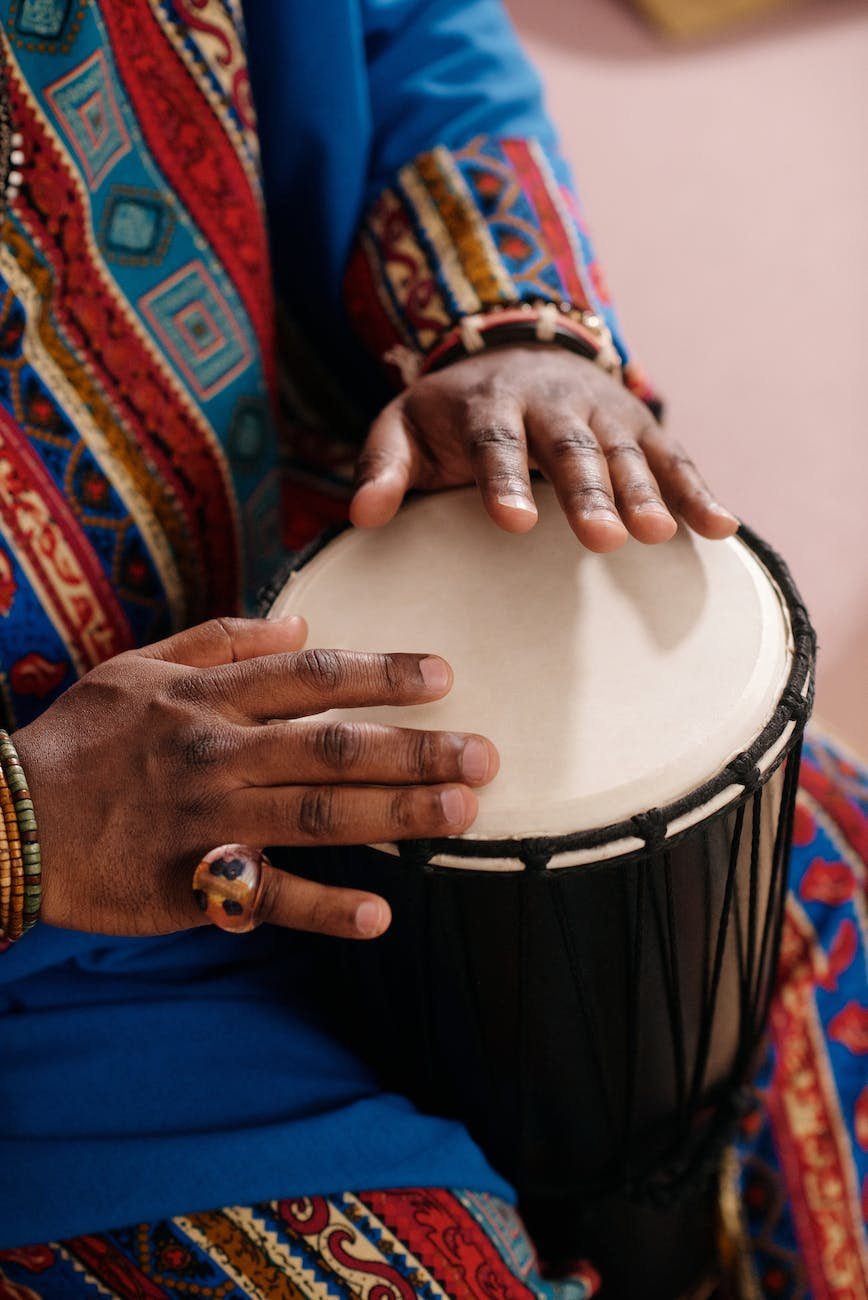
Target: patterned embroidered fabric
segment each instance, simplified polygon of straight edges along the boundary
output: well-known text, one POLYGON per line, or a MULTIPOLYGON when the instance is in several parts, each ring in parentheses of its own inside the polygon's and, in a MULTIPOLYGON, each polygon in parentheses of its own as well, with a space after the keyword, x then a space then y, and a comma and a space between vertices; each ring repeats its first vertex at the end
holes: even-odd
POLYGON ((24 725, 80 674, 111 655, 209 615, 237 610, 243 595, 274 570, 277 542, 275 447, 268 397, 273 367, 272 294, 257 169, 257 142, 237 24, 229 9, 210 5, 208 23, 197 21, 192 6, 134 0, 124 4, 51 4, 17 0, 2 32, 12 123, 24 138, 24 181, 7 214, 0 256, 0 687, 7 725, 24 725))
MULTIPOLYGON (((7 215, 0 244, 0 702, 6 725, 21 726, 42 711, 83 672, 108 656, 214 613, 230 613, 276 566, 278 544, 272 290, 258 173, 258 152, 237 0, 205 5, 187 0, 9 0, 0 29, 13 127, 24 136, 24 179, 7 215)), ((742 1139, 740 1180, 750 1247, 743 1254, 745 1294, 865 1300, 864 1207, 867 1141, 864 870, 868 851, 866 774, 817 741, 806 754, 779 994, 772 1015, 770 1057, 763 1080, 765 1109, 742 1139)), ((504 302, 566 299, 602 312, 626 356, 582 219, 539 144, 483 134, 466 145, 428 149, 405 167, 371 208, 350 267, 346 291, 358 326, 378 351, 425 355, 461 315, 504 302)), ((105 1293, 87 1277, 124 1259, 105 1287, 131 1294, 251 1294, 201 1247, 201 1226, 270 1220, 246 1235, 247 1242, 291 1240, 303 1263, 293 1295, 341 1295, 337 1253, 326 1270, 293 1208, 282 1219, 279 1207, 226 1211, 79 1242, 89 1246, 36 1248, 6 1259, 6 1296, 73 1295, 70 1279, 93 1295, 105 1293), (203 1271, 203 1281, 148 1281, 147 1269, 168 1272, 181 1255, 159 1256, 168 1233, 203 1271)), ((418 1202, 367 1197, 311 1202, 304 1214, 329 1216, 316 1240, 377 1251, 385 1231, 423 1261, 423 1246, 452 1224, 494 1270, 491 1294, 515 1295, 505 1241, 526 1252, 514 1215, 482 1197, 417 1192, 418 1202)), ((340 507, 331 493, 317 499, 309 477, 296 487, 295 541, 340 507)), ((448 1294, 460 1264, 444 1255, 429 1257, 430 1295, 448 1294)), ((34 965, 66 961, 61 931, 33 935, 34 965)), ((322 445, 318 457, 336 483, 352 453, 322 445)), ((650 390, 631 361, 624 378, 645 399, 650 390)), ((528 1294, 582 1296, 588 1291, 533 1291, 527 1264, 528 1294)))
POLYGON ((768 1059, 759 1080, 761 1107, 747 1126, 738 1147, 738 1182, 746 1236, 741 1255, 741 1296, 748 1300, 761 1295, 796 1300, 864 1300, 868 1293, 868 1244, 865 1233, 868 1204, 868 936, 866 929, 866 872, 868 868, 868 770, 815 735, 805 748, 797 807, 791 882, 784 927, 778 992, 772 1005, 768 1059))
POLYGON ((402 168, 395 184, 379 197, 365 219, 346 276, 348 311, 373 352, 405 380, 460 318, 500 306, 544 301, 596 312, 608 325, 625 365, 624 382, 644 400, 656 400, 637 363, 628 360, 609 295, 575 196, 557 181, 544 149, 534 140, 496 140, 482 136, 456 152, 440 146, 402 168))
POLYGON ((570 1279, 546 1283, 538 1272, 532 1246, 515 1211, 497 1198, 463 1191, 408 1189, 272 1202, 180 1217, 98 1236, 85 1236, 50 1245, 0 1253, 0 1300, 76 1300, 108 1294, 128 1300, 147 1300, 194 1295, 210 1300, 341 1300, 364 1296, 384 1300, 446 1300, 587 1300, 597 1289, 597 1278, 590 1266, 578 1266, 570 1279))

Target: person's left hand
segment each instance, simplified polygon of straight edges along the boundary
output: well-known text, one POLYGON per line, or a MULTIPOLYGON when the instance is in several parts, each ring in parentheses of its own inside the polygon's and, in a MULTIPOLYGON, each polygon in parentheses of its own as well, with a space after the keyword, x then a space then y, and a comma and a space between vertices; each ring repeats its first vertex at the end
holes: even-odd
POLYGON ((476 481, 491 519, 509 532, 526 532, 537 520, 528 467, 538 467, 554 486, 573 531, 583 544, 596 552, 613 551, 631 535, 646 544, 666 541, 676 532, 676 514, 704 537, 720 538, 734 534, 739 521, 716 502, 687 453, 622 384, 591 361, 556 346, 529 345, 499 348, 458 362, 413 383, 384 409, 372 426, 359 460, 350 517, 356 526, 377 527, 391 520, 409 489, 435 490, 476 481))

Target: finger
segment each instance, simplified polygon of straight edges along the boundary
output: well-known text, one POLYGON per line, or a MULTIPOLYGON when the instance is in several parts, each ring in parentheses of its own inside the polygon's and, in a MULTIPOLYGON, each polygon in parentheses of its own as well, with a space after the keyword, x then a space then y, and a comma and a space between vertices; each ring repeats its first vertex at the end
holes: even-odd
POLYGON ((226 818, 225 831, 254 842, 285 846, 354 845, 460 834, 471 825, 479 809, 475 794, 466 786, 453 784, 429 786, 402 786, 390 788, 364 786, 318 785, 247 789, 225 799, 220 819, 226 818))
POLYGON ((394 517, 413 481, 416 456, 413 439, 399 398, 387 406, 372 425, 356 465, 356 489, 350 505, 350 520, 356 527, 370 528, 382 526, 394 517))
POLYGON ((463 782, 473 787, 486 784, 495 776, 500 762, 496 748, 484 737, 460 733, 421 730, 355 722, 294 722, 244 729, 234 765, 249 786, 331 783, 400 785, 463 782))
POLYGON ((649 467, 643 450, 624 424, 601 412, 591 416, 590 426, 599 441, 607 462, 616 505, 622 520, 632 535, 639 541, 649 544, 664 542, 672 537, 677 530, 677 524, 662 499, 658 485, 649 467))
POLYGON ((291 654, 275 655, 214 668, 176 687, 182 694, 185 689, 201 700, 205 696, 220 706, 234 710, 243 721, 264 721, 283 718, 298 718, 336 708, 385 705, 400 706, 422 703, 441 697, 452 687, 452 671, 448 664, 437 656, 414 654, 384 654, 326 649, 310 649, 291 654))
POLYGON ((672 512, 681 516, 694 531, 710 539, 720 539, 733 535, 739 526, 737 518, 716 501, 692 460, 681 446, 658 425, 650 425, 639 439, 647 460, 658 481, 663 496, 672 512))
POLYGON ((263 878, 259 896, 256 919, 258 923, 269 923, 296 930, 352 939, 369 939, 377 937, 387 929, 391 921, 391 911, 385 899, 365 891, 323 885, 267 866, 263 870, 263 878))
POLYGON ((464 421, 461 437, 468 450, 476 482, 488 513, 497 525, 509 532, 526 532, 535 525, 538 515, 531 488, 524 425, 520 408, 516 402, 507 399, 497 403, 470 402, 459 419, 464 421))
POLYGON ((303 646, 307 635, 307 625, 300 616, 271 620, 259 619, 217 618, 184 631, 135 652, 145 657, 197 668, 209 668, 269 655, 297 651, 303 646))
POLYGON ((531 448, 540 467, 555 488, 562 508, 575 534, 583 544, 593 551, 608 552, 624 544, 628 535, 616 509, 608 467, 597 438, 588 426, 567 409, 550 409, 543 411, 529 411, 526 416, 531 448))
POLYGON ((265 921, 291 928, 350 938, 371 938, 383 932, 390 924, 391 914, 385 899, 366 891, 327 886, 277 870, 261 852, 246 845, 231 843, 211 851, 199 864, 183 898, 182 927, 212 923, 232 932, 244 934, 265 921))

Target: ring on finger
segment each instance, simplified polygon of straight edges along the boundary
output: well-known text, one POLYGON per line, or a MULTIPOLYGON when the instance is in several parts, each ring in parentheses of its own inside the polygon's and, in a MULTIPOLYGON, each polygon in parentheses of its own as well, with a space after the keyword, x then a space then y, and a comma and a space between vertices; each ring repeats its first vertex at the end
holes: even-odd
POLYGON ((192 885, 196 904, 209 921, 223 930, 235 933, 250 932, 260 923, 257 918, 265 870, 272 865, 263 852, 248 845, 234 843, 219 846, 208 852, 197 865, 193 874, 192 885))

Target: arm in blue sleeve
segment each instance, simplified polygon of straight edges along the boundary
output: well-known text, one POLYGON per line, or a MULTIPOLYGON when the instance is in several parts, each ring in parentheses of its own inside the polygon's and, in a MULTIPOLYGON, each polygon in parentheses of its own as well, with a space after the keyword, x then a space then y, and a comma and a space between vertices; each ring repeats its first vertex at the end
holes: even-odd
POLYGON ((561 183, 569 182, 568 170, 560 158, 555 130, 546 112, 540 79, 523 51, 501 0, 362 0, 375 143, 369 173, 369 198, 374 198, 408 161, 440 144, 456 150, 477 136, 533 138, 545 149, 561 183))
POLYGON ((579 330, 590 329, 608 366, 619 361, 624 381, 652 406, 656 400, 640 370, 629 358, 544 100, 540 79, 525 55, 500 0, 361 0, 373 135, 367 180, 367 210, 345 278, 345 297, 351 321, 371 349, 405 381, 429 363, 461 319, 518 305, 531 310, 555 303, 579 330))

